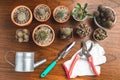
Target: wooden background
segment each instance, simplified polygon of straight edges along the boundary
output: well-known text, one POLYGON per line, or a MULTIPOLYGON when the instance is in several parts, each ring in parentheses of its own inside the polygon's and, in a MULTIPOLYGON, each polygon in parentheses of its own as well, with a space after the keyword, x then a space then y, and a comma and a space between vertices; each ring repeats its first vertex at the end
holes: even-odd
MULTIPOLYGON (((98 5, 101 4, 106 5, 111 7, 116 11, 117 21, 113 28, 110 30, 108 30, 108 33, 109 37, 105 40, 101 42, 98 43, 102 46, 103 46, 106 52, 107 59, 107 63, 101 65, 102 70, 101 71, 101 75, 98 77, 85 76, 83 77, 78 77, 70 80, 120 80, 120 18, 120 0, 0 0, 0 80, 41 80, 43 79, 39 78, 39 74, 58 56, 59 53, 66 45, 75 40, 77 43, 70 53, 68 54, 64 60, 60 60, 55 67, 43 80, 67 80, 65 73, 61 65, 61 64, 67 60, 69 60, 72 56, 80 47, 79 45, 82 40, 85 40, 92 39, 92 36, 82 39, 75 36, 72 39, 68 40, 60 40, 56 35, 55 41, 48 47, 43 48, 36 45, 35 44, 31 38, 30 42, 26 43, 18 43, 15 39, 15 32, 18 28, 19 29, 21 28, 12 23, 10 16, 12 9, 17 6, 22 4, 27 6, 33 11, 36 5, 43 3, 48 5, 51 8, 52 12, 54 8, 59 5, 63 5, 68 6, 71 11, 77 2, 79 2, 82 4, 86 3, 86 1, 89 5, 89 8, 88 8, 91 13, 96 10, 98 5), (44 64, 35 69, 36 70, 32 73, 19 73, 15 72, 13 67, 4 61, 4 55, 9 51, 34 51, 35 53, 35 61, 37 61, 46 58, 48 61, 44 64)), ((71 18, 69 21, 63 24, 60 24, 54 21, 53 17, 51 15, 51 17, 45 24, 52 26, 56 33, 57 35, 57 32, 60 27, 64 27, 66 26, 70 27, 74 27, 81 23, 74 21, 72 17, 71 18)), ((30 30, 32 32, 35 27, 40 24, 43 24, 37 21, 38 20, 33 19, 33 22, 28 26, 23 28, 26 28, 30 30)), ((89 25, 92 29, 93 30, 98 27, 94 26, 93 20, 89 19, 87 19, 85 23, 89 25)), ((13 53, 9 53, 9 57, 8 57, 10 61, 14 61, 14 55, 13 53)))

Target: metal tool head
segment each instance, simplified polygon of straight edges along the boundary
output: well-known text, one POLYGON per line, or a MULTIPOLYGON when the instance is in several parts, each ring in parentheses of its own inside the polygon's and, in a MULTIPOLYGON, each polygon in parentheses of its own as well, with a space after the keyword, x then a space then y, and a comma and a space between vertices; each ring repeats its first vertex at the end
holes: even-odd
POLYGON ((85 50, 86 50, 89 52, 92 50, 93 44, 92 42, 90 46, 87 50, 87 47, 86 44, 83 40, 82 45, 82 49, 85 50))
POLYGON ((61 59, 61 58, 65 58, 65 57, 70 51, 72 49, 76 42, 74 41, 72 42, 63 49, 59 56, 56 60, 57 61, 61 59))
POLYGON ((81 52, 77 53, 81 56, 83 56, 83 53, 81 52))
POLYGON ((92 42, 89 49, 88 50, 85 42, 82 42, 82 53, 87 57, 91 56, 89 52, 92 50, 93 44, 92 42))
POLYGON ((70 43, 64 50, 65 52, 63 56, 62 57, 62 58, 66 58, 65 57, 70 51, 72 49, 76 42, 74 41, 70 43))

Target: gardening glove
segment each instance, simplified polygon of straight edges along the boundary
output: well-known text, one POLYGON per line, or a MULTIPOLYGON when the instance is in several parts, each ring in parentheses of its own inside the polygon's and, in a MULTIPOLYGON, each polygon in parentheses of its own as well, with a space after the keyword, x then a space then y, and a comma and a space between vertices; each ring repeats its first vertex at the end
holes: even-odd
MULTIPOLYGON (((88 62, 86 57, 84 56, 81 57, 76 63, 73 70, 71 75, 68 74, 69 72, 70 67, 77 53, 75 53, 70 60, 67 61, 63 63, 63 67, 64 67, 66 74, 68 78, 74 78, 78 76, 84 76, 89 75, 90 76, 95 75, 92 70, 90 64, 89 66, 89 62, 88 62)), ((100 66, 97 66, 106 62, 106 57, 104 56, 105 52, 103 48, 98 44, 94 44, 91 40, 88 40, 86 43, 87 48, 88 48, 92 45, 90 44, 93 43, 93 47, 91 51, 90 50, 90 54, 91 54, 93 58, 93 62, 95 66, 96 70, 98 73, 99 75, 100 73, 100 66)), ((81 51, 83 50, 81 49, 80 49, 81 51)))

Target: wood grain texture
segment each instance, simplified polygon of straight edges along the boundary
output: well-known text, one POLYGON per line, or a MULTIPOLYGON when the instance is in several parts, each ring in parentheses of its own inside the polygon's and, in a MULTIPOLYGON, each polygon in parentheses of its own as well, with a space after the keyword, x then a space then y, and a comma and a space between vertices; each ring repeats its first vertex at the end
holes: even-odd
MULTIPOLYGON (((98 5, 101 4, 106 5, 111 7, 116 11, 117 17, 117 21, 113 28, 110 30, 108 30, 108 33, 109 37, 105 40, 101 42, 99 42, 100 45, 104 47, 106 54, 105 54, 107 57, 107 63, 102 65, 101 66, 102 70, 101 71, 101 75, 98 77, 87 77, 89 76, 82 77, 78 77, 70 80, 120 80, 120 34, 120 0, 0 0, 0 80, 67 80, 65 73, 61 65, 61 64, 67 60, 69 60, 75 52, 79 49, 79 45, 82 40, 86 40, 91 39, 92 36, 82 39, 77 37, 73 37, 72 39, 68 40, 60 40, 56 35, 55 41, 48 47, 43 48, 36 45, 35 44, 31 38, 30 42, 26 43, 18 43, 15 39, 15 31, 20 28, 12 23, 10 16, 12 9, 17 6, 22 4, 27 6, 33 11, 36 5, 43 3, 48 5, 51 9, 53 11, 55 7, 59 5, 63 5, 67 6, 71 11, 77 2, 79 2, 82 4, 86 3, 85 2, 89 3, 89 11, 92 13, 96 10, 98 5), (35 53, 35 61, 37 61, 46 58, 48 61, 44 64, 37 68, 35 70, 33 73, 18 73, 14 71, 14 68, 7 63, 5 62, 4 57, 5 53, 9 51, 34 51, 35 53), (70 53, 68 54, 64 60, 60 60, 52 71, 43 79, 39 78, 39 74, 56 58, 61 50, 68 44, 74 40, 78 42, 77 43, 70 53)), ((65 26, 74 27, 81 23, 79 23, 73 20, 72 16, 71 19, 67 22, 63 24, 60 24, 56 22, 55 21, 51 15, 51 18, 46 22, 44 23, 50 25, 55 31, 57 35, 57 33, 59 28, 65 26)), ((35 27, 40 24, 43 24, 37 21, 38 20, 33 19, 33 22, 28 26, 23 28, 26 28, 30 30, 32 32, 35 27)), ((93 31, 96 27, 91 19, 87 19, 86 22, 92 29, 93 31)), ((9 56, 9 60, 14 61, 14 54, 10 53, 9 56)))

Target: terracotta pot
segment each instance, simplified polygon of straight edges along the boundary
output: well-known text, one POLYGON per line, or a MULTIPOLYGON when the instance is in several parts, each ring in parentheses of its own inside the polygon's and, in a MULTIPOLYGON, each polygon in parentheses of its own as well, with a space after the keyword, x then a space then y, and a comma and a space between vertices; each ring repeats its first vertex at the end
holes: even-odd
MULTIPOLYGON (((73 19, 77 21, 84 21, 88 18, 87 17, 86 15, 82 20, 78 19, 80 20, 76 19, 72 14, 73 19)), ((74 12, 75 8, 71 11, 74 12)))
POLYGON ((44 22, 48 20, 50 18, 51 14, 51 10, 47 5, 43 4, 40 4, 36 6, 34 10, 34 13, 33 13, 36 20, 40 22, 44 22), (49 14, 48 18, 46 20, 42 20, 37 17, 36 14, 36 9, 37 9, 42 6, 43 6, 47 7, 50 13, 49 14))
POLYGON ((30 24, 31 23, 33 18, 31 10, 26 6, 22 5, 16 7, 12 10, 11 17, 12 22, 18 26, 26 26, 30 24), (25 23, 21 24, 16 22, 14 18, 14 15, 15 11, 19 9, 20 8, 25 8, 29 11, 30 15, 30 16, 29 20, 25 23))
MULTIPOLYGON (((108 8, 112 10, 115 15, 115 19, 113 23, 113 26, 116 22, 116 18, 117 20, 116 13, 114 10, 115 9, 110 8, 112 7, 105 6, 105 8, 108 8)), ((94 21, 97 26, 103 29, 109 29, 102 26, 97 22, 96 17, 94 17, 94 21)))
POLYGON ((93 33, 93 39, 96 41, 101 41, 105 40, 108 36, 107 31, 101 28, 97 28, 93 33), (95 32, 100 29, 101 29, 105 32, 105 33, 107 36, 105 39, 101 40, 96 39, 95 36, 95 32))
POLYGON ((43 47, 50 46, 48 45, 52 44, 55 38, 55 33, 53 29, 48 25, 44 24, 40 24, 42 25, 38 25, 33 31, 32 35, 33 41, 34 41, 36 45, 43 47), (39 28, 44 26, 46 26, 52 31, 53 35, 52 40, 47 44, 41 45, 43 44, 38 43, 35 39, 35 33, 38 29, 39 28))
POLYGON ((55 20, 56 21, 59 23, 64 23, 68 21, 70 17, 70 13, 69 9, 65 6, 59 6, 55 8, 53 12, 53 17, 55 20), (55 13, 56 15, 56 10, 61 9, 59 8, 63 8, 63 7, 67 9, 68 11, 68 18, 65 20, 60 22, 57 18, 56 20, 55 13))

